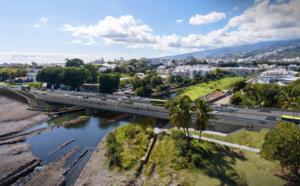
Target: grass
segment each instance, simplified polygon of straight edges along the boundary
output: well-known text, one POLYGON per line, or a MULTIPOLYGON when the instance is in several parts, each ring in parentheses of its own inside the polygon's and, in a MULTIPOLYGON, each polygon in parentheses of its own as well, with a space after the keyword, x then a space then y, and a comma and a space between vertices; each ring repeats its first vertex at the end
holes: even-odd
POLYGON ((123 78, 132 77, 128 74, 120 74, 122 79, 123 78))
POLYGON ((0 82, 0 85, 6 85, 6 83, 4 82, 0 82))
POLYGON ((207 83, 202 83, 198 85, 190 86, 184 89, 184 91, 180 96, 186 95, 190 96, 190 97, 193 101, 200 97, 217 90, 218 89, 220 90, 229 89, 231 84, 237 81, 243 80, 245 78, 241 77, 227 77, 222 79, 214 81, 210 81, 207 83))
MULTIPOLYGON (((224 141, 232 143, 246 146, 261 149, 262 147, 262 145, 264 141, 265 136, 268 132, 268 130, 261 130, 260 132, 246 131, 240 131, 227 136, 222 136, 211 134, 206 133, 202 133, 202 137, 205 137, 218 140, 224 141)), ((199 136, 199 132, 197 131, 192 131, 191 133, 195 135, 199 136)), ((171 129, 168 131, 172 132, 180 129, 171 129)))
POLYGON ((155 119, 146 117, 146 118, 141 119, 136 122, 132 122, 128 124, 122 126, 115 131, 116 137, 117 140, 124 149, 125 150, 121 153, 121 157, 122 157, 120 170, 129 170, 133 168, 136 164, 145 154, 148 148, 149 143, 151 138, 153 134, 154 124, 155 119))
POLYGON ((275 176, 273 173, 281 169, 278 161, 271 161, 261 158, 259 154, 248 151, 244 151, 244 155, 240 155, 234 152, 232 148, 204 141, 199 142, 195 139, 192 139, 190 148, 192 153, 188 152, 185 156, 180 155, 178 147, 176 147, 175 142, 170 136, 166 135, 159 139, 158 139, 152 151, 148 162, 144 169, 147 179, 145 185, 161 185, 169 185, 173 180, 178 180, 181 185, 273 185, 273 186, 286 184, 285 181, 275 176), (189 154, 198 154, 202 157, 199 161, 199 166, 193 166, 188 158, 189 154), (186 163, 187 167, 181 167, 186 163), (178 164, 180 164, 181 168, 178 168, 178 164))

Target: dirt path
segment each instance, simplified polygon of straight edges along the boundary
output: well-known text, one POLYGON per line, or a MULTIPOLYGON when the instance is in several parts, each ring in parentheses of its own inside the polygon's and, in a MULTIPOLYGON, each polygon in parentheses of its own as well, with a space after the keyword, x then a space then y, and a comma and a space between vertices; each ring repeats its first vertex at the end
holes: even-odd
POLYGON ((28 186, 37 185, 35 186, 42 185, 64 185, 65 183, 65 179, 64 175, 68 168, 63 168, 64 165, 69 158, 75 153, 79 150, 79 147, 75 147, 69 152, 64 155, 54 162, 47 165, 35 174, 24 183, 25 186, 28 185, 28 186))
POLYGON ((4 146, 0 147, 0 185, 8 185, 14 182, 19 178, 26 175, 39 165, 40 160, 35 157, 32 153, 30 149, 31 149, 31 145, 24 143, 13 144, 15 145, 4 146))

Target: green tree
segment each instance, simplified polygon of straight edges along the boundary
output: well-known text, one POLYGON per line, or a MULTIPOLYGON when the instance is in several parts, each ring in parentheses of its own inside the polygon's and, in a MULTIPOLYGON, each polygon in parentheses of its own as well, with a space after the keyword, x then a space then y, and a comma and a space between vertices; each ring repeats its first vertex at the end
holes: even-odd
POLYGON ((84 64, 83 67, 84 68, 88 70, 89 70, 89 71, 91 75, 92 79, 91 79, 86 82, 91 83, 97 83, 97 79, 99 74, 97 66, 92 64, 93 63, 88 63, 90 64, 84 64))
POLYGON ((294 123, 290 123, 282 121, 280 121, 276 128, 269 131, 265 137, 265 140, 263 145, 261 154, 264 157, 271 160, 278 160, 283 168, 290 170, 290 176, 293 182, 299 183, 300 179, 300 140, 299 142, 300 136, 300 130, 294 123))
POLYGON ((176 82, 178 83, 182 83, 183 82, 183 78, 178 74, 174 77, 176 78, 176 82))
POLYGON ((175 99, 167 101, 165 108, 165 109, 169 109, 169 115, 171 124, 172 122, 173 127, 181 128, 181 127, 185 129, 187 133, 187 134, 189 138, 189 134, 188 129, 190 127, 192 119, 191 118, 193 112, 192 109, 191 105, 192 101, 189 96, 185 95, 185 96, 175 98, 175 99))
POLYGON ((222 70, 218 67, 217 67, 214 72, 215 75, 218 76, 222 75, 222 70))
POLYGON ((119 73, 108 74, 100 73, 99 77, 98 78, 99 88, 99 92, 102 93, 112 93, 118 89, 120 82, 120 77, 121 77, 119 73))
POLYGON ((242 97, 241 93, 242 92, 239 91, 235 92, 233 96, 232 96, 230 100, 230 104, 235 105, 241 105, 243 100, 242 97))
POLYGON ((84 65, 84 64, 83 60, 82 60, 78 58, 70 59, 66 58, 65 61, 66 61, 66 65, 64 66, 69 67, 79 67, 83 65, 84 65))
POLYGON ((163 81, 161 77, 159 76, 152 76, 150 80, 150 83, 152 87, 155 87, 160 85, 163 84, 163 81))
POLYGON ((161 92, 161 87, 160 86, 156 86, 155 91, 156 93, 161 92))
POLYGON ((118 73, 122 73, 121 70, 121 68, 117 66, 116 66, 113 71, 113 72, 118 73))
POLYGON ((63 73, 65 69, 61 67, 48 67, 50 68, 46 68, 39 71, 38 72, 36 76, 37 81, 50 83, 51 85, 56 84, 54 85, 59 86, 62 80, 63 73))
POLYGON ((298 97, 300 92, 299 91, 296 86, 292 86, 288 85, 290 86, 285 86, 281 88, 280 93, 281 94, 278 94, 279 103, 283 110, 284 109, 290 109, 288 110, 294 109, 293 104, 292 103, 296 101, 297 97, 298 97))
POLYGON ((242 80, 235 82, 231 84, 231 87, 234 93, 237 91, 239 91, 244 88, 247 84, 245 80, 242 80))
POLYGON ((196 119, 195 130, 200 130, 199 139, 199 141, 200 143, 202 131, 206 130, 206 127, 209 123, 209 119, 218 119, 213 114, 209 114, 209 112, 212 112, 212 110, 209 105, 205 101, 200 98, 198 98, 195 102, 195 106, 192 108, 194 112, 196 115, 196 119))
POLYGON ((90 72, 87 69, 83 68, 70 67, 66 67, 63 72, 62 75, 62 82, 63 84, 71 86, 72 91, 73 90, 77 89, 84 83, 89 79, 91 78, 90 72))
POLYGON ((170 75, 168 78, 168 82, 171 84, 175 83, 176 81, 176 77, 174 75, 170 75))

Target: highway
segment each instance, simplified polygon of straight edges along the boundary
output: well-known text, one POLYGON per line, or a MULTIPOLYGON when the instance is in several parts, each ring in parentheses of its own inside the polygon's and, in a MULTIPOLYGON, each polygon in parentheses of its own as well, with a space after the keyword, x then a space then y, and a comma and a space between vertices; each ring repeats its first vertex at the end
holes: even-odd
MULTIPOLYGON (((119 102, 118 99, 128 95, 99 94, 95 94, 79 92, 53 91, 49 91, 31 90, 29 93, 34 95, 36 97, 42 99, 47 102, 52 102, 64 104, 73 105, 83 106, 89 108, 94 108, 98 109, 129 113, 140 115, 155 117, 163 119, 169 119, 168 114, 168 110, 165 110, 164 107, 159 106, 155 106, 149 105, 150 101, 145 98, 138 98, 134 96, 130 95, 130 103, 119 102), (82 96, 89 96, 89 98, 82 98, 82 96), (71 97, 66 97, 65 94, 67 94, 71 97)), ((228 106, 213 106, 212 107, 214 111, 218 111, 221 112, 221 115, 216 115, 219 122, 229 123, 242 125, 251 124, 257 128, 266 128, 270 129, 275 127, 282 115, 293 116, 294 112, 286 110, 270 109, 270 112, 259 112, 257 108, 253 108, 237 107, 238 110, 234 112, 228 110, 228 106), (277 121, 273 121, 265 120, 265 116, 272 116, 276 117, 277 121)), ((19 91, 23 91, 18 88, 9 88, 12 90, 19 91)), ((193 117, 193 121, 195 121, 195 117, 193 117)), ((211 121, 214 123, 214 120, 211 121)))

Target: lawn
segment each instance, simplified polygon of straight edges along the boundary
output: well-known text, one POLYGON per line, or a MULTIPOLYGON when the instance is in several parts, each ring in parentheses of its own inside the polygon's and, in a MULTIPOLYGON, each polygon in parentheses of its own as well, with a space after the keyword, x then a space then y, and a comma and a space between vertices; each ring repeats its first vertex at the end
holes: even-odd
POLYGON ((128 78, 132 77, 128 74, 120 74, 121 76, 121 78, 125 78, 130 77, 128 78))
MULTIPOLYGON (((268 132, 268 130, 261 130, 260 132, 246 131, 240 131, 227 136, 221 136, 212 134, 202 133, 202 137, 205 137, 222 141, 224 141, 232 143, 246 146, 261 149, 262 147, 262 145, 264 141, 265 136, 268 132)), ((200 132, 196 131, 192 131, 191 133, 198 136, 200 132)), ((169 130, 170 132, 175 131, 180 129, 171 129, 169 130)))
POLYGON ((4 82, 0 82, 0 85, 6 85, 6 83, 4 82))
POLYGON ((144 172, 147 178, 145 185, 169 185, 175 182, 175 180, 182 185, 273 185, 273 186, 286 184, 286 182, 273 174, 281 169, 278 161, 271 161, 261 158, 260 154, 248 151, 244 151, 240 154, 234 152, 234 148, 230 148, 225 146, 203 141, 199 143, 197 139, 192 139, 191 142, 190 150, 184 153, 183 154, 180 150, 184 144, 185 139, 175 139, 169 135, 160 135, 158 138, 154 147, 152 150, 148 163, 144 168, 144 172))
POLYGON ((229 89, 231 84, 234 82, 245 79, 242 77, 227 77, 222 79, 214 81, 210 81, 207 83, 202 83, 198 85, 190 86, 184 89, 184 92, 179 96, 184 95, 188 95, 193 100, 195 100, 200 97, 217 90, 222 90, 229 89))

